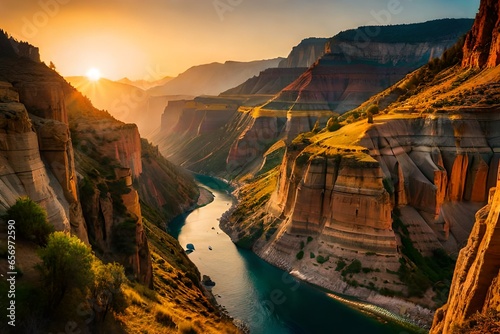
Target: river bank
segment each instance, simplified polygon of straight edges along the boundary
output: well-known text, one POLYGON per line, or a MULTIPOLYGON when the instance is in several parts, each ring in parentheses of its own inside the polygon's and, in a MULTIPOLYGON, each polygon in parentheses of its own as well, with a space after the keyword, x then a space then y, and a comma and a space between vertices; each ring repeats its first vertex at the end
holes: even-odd
MULTIPOLYGON (((327 291, 330 297, 351 307, 387 321, 393 321, 398 323, 415 333, 427 332, 432 323, 434 312, 417 304, 399 298, 384 296, 372 290, 361 287, 353 287, 344 282, 338 272, 326 272, 322 275, 318 277, 316 268, 309 270, 307 266, 301 266, 299 269, 292 266, 287 255, 278 254, 274 251, 269 251, 263 243, 256 243, 251 251, 268 263, 286 272, 300 280, 308 283, 316 287, 327 291)), ((236 206, 234 205, 223 214, 220 221, 220 228, 235 241, 238 233, 230 224, 229 218, 236 206)))
POLYGON ((250 251, 236 247, 229 237, 219 226, 220 217, 231 208, 235 199, 225 187, 214 189, 201 182, 214 196, 214 200, 205 206, 195 209, 171 226, 174 235, 184 247, 188 243, 193 243, 196 249, 188 255, 198 268, 201 274, 210 276, 216 285, 212 287, 212 293, 219 305, 232 318, 247 324, 252 334, 268 333, 279 334, 309 334, 330 332, 333 327, 341 333, 397 334, 412 331, 392 321, 386 321, 381 317, 368 316, 366 310, 356 309, 329 296, 327 292, 302 281, 266 262, 250 251))

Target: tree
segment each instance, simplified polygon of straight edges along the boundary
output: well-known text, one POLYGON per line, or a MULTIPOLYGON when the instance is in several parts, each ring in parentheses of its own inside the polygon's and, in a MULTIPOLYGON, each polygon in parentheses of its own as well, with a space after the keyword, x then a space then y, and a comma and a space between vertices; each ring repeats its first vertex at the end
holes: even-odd
POLYGON ((367 121, 369 124, 373 124, 373 114, 370 112, 368 111, 366 112, 367 116, 368 121, 367 119, 367 121))
POLYGON ((48 294, 49 306, 52 309, 59 305, 66 293, 72 289, 77 288, 84 292, 91 283, 93 276, 91 269, 91 265, 94 260, 90 247, 84 244, 81 240, 76 237, 63 232, 53 232, 48 238, 47 246, 39 251, 42 262, 37 268, 39 269, 48 294))
POLYGON ((50 233, 54 231, 54 227, 48 223, 46 211, 38 204, 30 199, 29 197, 20 197, 13 206, 8 209, 6 215, 7 219, 15 221, 16 230, 19 235, 29 239, 33 240, 38 244, 43 246, 47 243, 47 239, 50 233))
POLYGON ((378 105, 373 104, 375 105, 371 105, 366 109, 366 113, 372 113, 370 114, 375 115, 379 113, 379 109, 378 105))
POLYGON ((103 264, 99 259, 95 259, 92 264, 92 270, 94 278, 91 288, 91 306, 96 315, 96 319, 103 321, 119 295, 121 294, 121 286, 126 280, 124 269, 120 264, 114 263, 103 264))

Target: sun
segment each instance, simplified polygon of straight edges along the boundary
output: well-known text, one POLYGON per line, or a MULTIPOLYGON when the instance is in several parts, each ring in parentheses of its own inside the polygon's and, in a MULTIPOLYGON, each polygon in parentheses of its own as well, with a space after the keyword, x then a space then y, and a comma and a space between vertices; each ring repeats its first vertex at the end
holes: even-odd
POLYGON ((97 81, 101 78, 101 74, 99 70, 100 69, 94 68, 90 68, 86 73, 87 78, 91 81, 97 81))

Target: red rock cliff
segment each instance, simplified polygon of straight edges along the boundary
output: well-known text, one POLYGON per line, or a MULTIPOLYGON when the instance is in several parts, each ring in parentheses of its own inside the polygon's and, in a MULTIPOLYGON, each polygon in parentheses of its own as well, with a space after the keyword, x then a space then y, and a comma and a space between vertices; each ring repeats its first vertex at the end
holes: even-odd
POLYGON ((467 67, 467 66, 480 67, 494 67, 500 64, 500 0, 486 0, 481 2, 480 8, 471 31, 468 33, 463 51, 464 55, 462 66, 467 67))
POLYGON ((431 333, 436 334, 445 334, 453 332, 453 326, 461 324, 477 312, 485 313, 490 309, 498 310, 500 306, 500 275, 499 271, 500 267, 500 177, 499 173, 496 188, 491 188, 488 204, 477 212, 475 224, 465 247, 461 250, 458 258, 447 304, 436 312, 431 333))

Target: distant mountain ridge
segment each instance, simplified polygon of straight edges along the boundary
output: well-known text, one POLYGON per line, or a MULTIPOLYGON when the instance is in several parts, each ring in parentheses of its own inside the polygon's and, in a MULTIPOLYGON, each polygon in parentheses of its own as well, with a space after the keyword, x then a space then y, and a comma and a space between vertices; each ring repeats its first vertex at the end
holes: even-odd
POLYGON ((204 95, 217 95, 226 90, 236 86, 242 83, 246 80, 258 74, 259 72, 269 68, 277 67, 280 62, 284 58, 275 58, 273 59, 253 61, 249 62, 227 61, 223 64, 217 62, 195 66, 190 68, 173 79, 163 85, 149 89, 148 93, 152 95, 174 95, 178 94, 195 96, 204 95))
POLYGON ((302 40, 299 44, 292 48, 290 53, 286 59, 282 60, 279 64, 279 68, 287 68, 308 67, 312 65, 315 61, 325 53, 325 48, 326 44, 329 40, 328 38, 324 38, 311 37, 302 40))
POLYGON ((371 96, 395 83, 406 75, 434 58, 440 57, 445 50, 455 44, 459 37, 465 34, 473 24, 473 19, 444 19, 420 23, 391 26, 369 27, 362 27, 342 32, 330 39, 326 46, 326 53, 312 66, 296 80, 280 92, 265 108, 283 110, 327 110, 342 113, 355 108, 371 96), (366 30, 377 27, 379 34, 366 40, 358 36, 367 36, 366 30))

